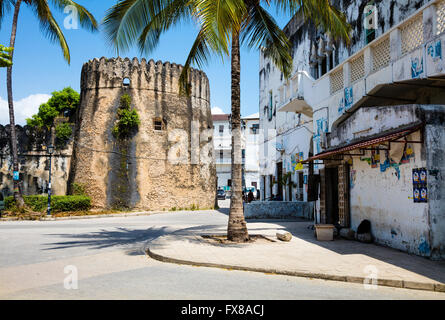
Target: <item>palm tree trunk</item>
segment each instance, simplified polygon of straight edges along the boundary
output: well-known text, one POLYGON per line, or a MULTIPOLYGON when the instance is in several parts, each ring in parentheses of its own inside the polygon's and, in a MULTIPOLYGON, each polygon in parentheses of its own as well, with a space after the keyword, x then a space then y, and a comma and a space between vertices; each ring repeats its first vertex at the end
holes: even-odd
POLYGON ((242 193, 242 162, 241 139, 240 95, 240 71, 241 67, 240 62, 240 50, 239 31, 232 31, 231 68, 232 86, 231 90, 232 108, 232 115, 231 119, 232 131, 232 164, 231 168, 232 172, 232 192, 227 235, 229 241, 242 242, 249 241, 249 237, 245 220, 244 215, 242 193))
MULTIPOLYGON (((17 143, 17 138, 15 125, 14 108, 13 103, 12 80, 12 66, 7 68, 7 87, 8 101, 10 121, 11 133, 11 141, 13 164, 13 171, 19 172, 18 158, 17 143)), ((12 62, 14 51, 18 18, 20 7, 22 0, 17 0, 15 6, 11 35, 10 42, 10 46, 13 50, 10 55, 11 55, 11 60, 12 62)), ((14 180, 14 197, 17 207, 24 207, 24 201, 21 192, 20 185, 20 181, 14 180)))

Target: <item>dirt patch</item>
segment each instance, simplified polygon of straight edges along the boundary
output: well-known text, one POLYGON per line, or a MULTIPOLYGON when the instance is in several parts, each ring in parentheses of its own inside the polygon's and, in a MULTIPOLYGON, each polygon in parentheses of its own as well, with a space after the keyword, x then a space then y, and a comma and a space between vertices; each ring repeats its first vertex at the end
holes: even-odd
POLYGON ((205 241, 210 243, 213 244, 219 244, 236 245, 246 243, 246 244, 255 243, 261 244, 272 243, 276 242, 276 241, 266 237, 262 235, 250 235, 248 241, 241 243, 230 241, 228 240, 226 235, 202 235, 202 237, 205 241))

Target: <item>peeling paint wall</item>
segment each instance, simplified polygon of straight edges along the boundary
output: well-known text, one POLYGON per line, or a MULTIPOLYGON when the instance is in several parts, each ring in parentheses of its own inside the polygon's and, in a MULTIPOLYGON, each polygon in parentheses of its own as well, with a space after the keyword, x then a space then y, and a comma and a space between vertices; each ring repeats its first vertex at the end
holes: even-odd
POLYGON ((445 141, 445 105, 403 105, 397 106, 366 108, 359 109, 349 118, 332 131, 329 139, 330 145, 336 147, 397 129, 404 128, 408 125, 422 122, 426 124, 423 131, 417 131, 407 136, 408 144, 398 143, 392 143, 389 151, 380 150, 380 152, 365 151, 364 155, 344 158, 352 162, 350 174, 350 202, 351 228, 355 230, 364 219, 371 221, 372 232, 376 242, 385 245, 422 256, 440 259, 444 259, 445 233, 445 192, 444 171, 445 161, 444 155, 445 141), (414 201, 413 169, 426 169, 427 179, 428 200, 424 203, 414 201), (416 141, 423 141, 423 143, 413 143, 416 141))
POLYGON ((445 106, 428 106, 426 120, 428 123, 425 129, 425 145, 427 149, 426 158, 428 173, 428 191, 429 197, 428 201, 430 216, 431 237, 430 244, 432 252, 431 253, 433 258, 441 259, 445 259, 445 151, 445 106))
MULTIPOLYGON (((430 241, 429 228, 429 210, 428 203, 414 203, 413 196, 412 169, 421 168, 428 166, 422 154, 422 145, 413 143, 414 157, 407 163, 387 168, 383 165, 384 161, 384 152, 380 152, 380 160, 375 168, 365 159, 371 157, 371 152, 367 151, 365 157, 354 157, 352 168, 354 172, 350 197, 351 201, 351 228, 357 230, 358 225, 365 219, 371 221, 372 233, 375 238, 376 242, 398 249, 420 255, 429 256, 431 252, 422 246, 429 245, 430 241)), ((420 133, 410 135, 410 139, 420 140, 420 133)))

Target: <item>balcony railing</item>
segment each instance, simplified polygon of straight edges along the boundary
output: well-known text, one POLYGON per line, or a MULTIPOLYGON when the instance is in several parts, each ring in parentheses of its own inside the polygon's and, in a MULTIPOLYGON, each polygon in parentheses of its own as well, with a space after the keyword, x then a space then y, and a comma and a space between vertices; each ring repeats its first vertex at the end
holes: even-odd
MULTIPOLYGON (((280 90, 278 106, 278 112, 300 112, 304 109, 308 115, 323 109, 333 109, 326 114, 329 119, 329 113, 332 118, 328 120, 329 126, 335 121, 336 115, 341 116, 340 110, 346 111, 352 106, 357 105, 362 98, 377 87, 388 83, 412 80, 416 78, 441 77, 445 75, 445 69, 437 67, 429 60, 429 56, 440 54, 440 64, 443 58, 443 48, 445 41, 445 0, 432 0, 419 9, 409 17, 380 36, 324 75, 316 80, 301 71, 297 71, 288 83, 284 84, 280 90), (435 49, 431 44, 438 45, 439 49, 435 49), (345 104, 342 108, 339 103, 345 104), (436 51, 431 53, 431 49, 436 51)), ((439 63, 436 55, 434 63, 439 63)))

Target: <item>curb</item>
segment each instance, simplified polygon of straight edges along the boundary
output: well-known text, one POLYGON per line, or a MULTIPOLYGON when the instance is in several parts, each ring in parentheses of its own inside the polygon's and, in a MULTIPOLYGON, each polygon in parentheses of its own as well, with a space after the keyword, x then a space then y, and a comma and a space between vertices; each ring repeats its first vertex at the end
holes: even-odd
POLYGON ((78 216, 56 217, 52 217, 48 218, 46 217, 34 220, 27 219, 23 219, 21 220, 17 218, 13 217, 7 218, 0 218, 0 222, 3 221, 47 221, 70 220, 89 219, 106 218, 123 217, 146 216, 158 214, 169 213, 168 211, 163 212, 163 211, 159 212, 139 212, 131 213, 113 214, 91 215, 78 216))
MULTIPOLYGON (((190 261, 167 257, 153 252, 149 247, 145 251, 148 256, 154 259, 162 262, 186 265, 234 270, 256 272, 270 274, 291 276, 307 278, 311 278, 332 281, 336 281, 363 284, 366 279, 365 277, 340 276, 327 274, 292 271, 286 271, 274 269, 259 268, 240 266, 220 264, 190 261)), ((386 279, 378 279, 378 285, 388 287, 410 289, 445 293, 445 284, 427 283, 400 280, 386 279)))
POLYGON ((203 211, 215 211, 211 209, 206 210, 202 210, 190 211, 186 210, 182 211, 155 211, 137 212, 133 212, 117 214, 112 214, 90 215, 73 216, 61 217, 51 217, 49 218, 45 217, 38 219, 33 220, 29 219, 19 219, 15 217, 4 218, 0 218, 0 222, 7 221, 51 221, 66 220, 89 219, 105 218, 124 217, 147 216, 160 214, 179 213, 188 213, 192 212, 198 214, 203 211))

